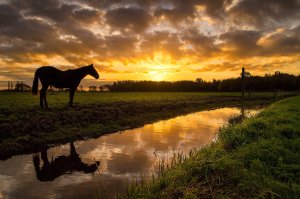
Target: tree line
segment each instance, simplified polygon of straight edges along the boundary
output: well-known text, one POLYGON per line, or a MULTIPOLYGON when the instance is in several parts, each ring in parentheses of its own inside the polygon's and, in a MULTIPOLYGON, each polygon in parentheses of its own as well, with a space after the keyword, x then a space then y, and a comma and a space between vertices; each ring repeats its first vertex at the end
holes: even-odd
MULTIPOLYGON (((117 81, 110 85, 105 85, 109 91, 118 92, 140 92, 144 91, 153 92, 161 92, 165 91, 174 92, 184 92, 207 91, 215 91, 236 92, 241 91, 241 77, 236 78, 232 78, 221 80, 206 81, 198 77, 195 81, 186 80, 182 81, 171 82, 167 81, 130 81, 132 80, 124 81, 117 81)), ((249 73, 247 73, 246 80, 246 91, 272 91, 276 90, 295 91, 300 91, 300 74, 298 76, 277 71, 273 74, 265 74, 265 76, 253 76, 249 73)))

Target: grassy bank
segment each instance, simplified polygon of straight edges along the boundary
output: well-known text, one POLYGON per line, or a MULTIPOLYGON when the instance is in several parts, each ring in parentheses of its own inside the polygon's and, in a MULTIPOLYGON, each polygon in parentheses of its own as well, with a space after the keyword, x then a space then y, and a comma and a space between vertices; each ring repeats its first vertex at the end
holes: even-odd
MULTIPOLYGON (((229 106, 235 106, 239 105, 240 101, 239 93, 98 93, 80 92, 76 94, 75 99, 77 103, 75 108, 71 108, 66 106, 68 99, 68 93, 50 93, 48 97, 49 110, 43 110, 38 107, 38 97, 31 96, 31 93, 16 93, 2 92, 0 99, 0 159, 4 159, 16 154, 38 151, 42 148, 63 144, 72 141, 80 140, 122 130, 140 126, 144 124, 200 110, 229 106)), ((272 93, 261 93, 255 94, 246 100, 248 105, 269 103, 273 101, 272 93)))
POLYGON ((131 189, 128 193, 128 198, 290 198, 300 198, 300 96, 281 100, 273 104, 254 118, 251 118, 238 125, 225 127, 220 130, 219 139, 216 143, 192 154, 190 158, 186 159, 182 163, 173 165, 171 169, 163 169, 159 177, 152 182, 143 186, 138 186, 131 189))

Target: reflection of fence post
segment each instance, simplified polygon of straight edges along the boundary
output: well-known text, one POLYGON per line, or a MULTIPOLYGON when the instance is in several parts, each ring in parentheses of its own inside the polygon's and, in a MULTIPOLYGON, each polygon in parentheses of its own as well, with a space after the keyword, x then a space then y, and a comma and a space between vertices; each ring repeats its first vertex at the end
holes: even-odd
POLYGON ((245 108, 244 101, 243 99, 241 108, 241 112, 242 122, 245 118, 245 108))

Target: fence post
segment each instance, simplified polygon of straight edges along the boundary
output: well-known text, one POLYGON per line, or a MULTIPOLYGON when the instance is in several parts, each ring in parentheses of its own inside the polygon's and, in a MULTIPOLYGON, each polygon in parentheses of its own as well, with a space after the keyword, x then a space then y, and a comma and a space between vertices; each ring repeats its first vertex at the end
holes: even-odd
POLYGON ((242 70, 242 74, 241 76, 242 82, 242 98, 244 101, 245 91, 245 69, 243 66, 242 70))

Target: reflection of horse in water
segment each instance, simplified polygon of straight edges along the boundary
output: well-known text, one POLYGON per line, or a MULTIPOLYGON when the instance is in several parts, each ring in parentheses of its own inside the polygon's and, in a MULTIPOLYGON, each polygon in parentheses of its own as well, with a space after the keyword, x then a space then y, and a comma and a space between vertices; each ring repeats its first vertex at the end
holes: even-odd
POLYGON ((34 165, 37 177, 40 181, 52 181, 56 178, 66 173, 72 173, 73 171, 77 171, 87 173, 94 173, 97 169, 100 163, 99 161, 95 161, 97 162, 93 164, 86 164, 81 161, 81 159, 77 153, 74 145, 72 141, 70 144, 70 155, 68 156, 61 156, 57 157, 49 162, 46 149, 41 151, 41 158, 43 161, 43 165, 44 166, 40 167, 40 158, 38 154, 34 155, 33 158, 34 165))
POLYGON ((41 90, 40 91, 40 106, 42 107, 45 105, 48 109, 48 106, 46 98, 46 94, 47 88, 51 85, 57 88, 69 88, 70 90, 70 98, 69 105, 73 107, 73 100, 75 91, 80 83, 80 82, 85 76, 90 75, 97 79, 99 78, 99 76, 92 63, 91 65, 82 67, 77 69, 71 70, 62 71, 54 67, 50 66, 44 66, 37 69, 35 73, 32 89, 32 94, 37 94, 38 92, 38 79, 40 79, 42 86, 41 90))

